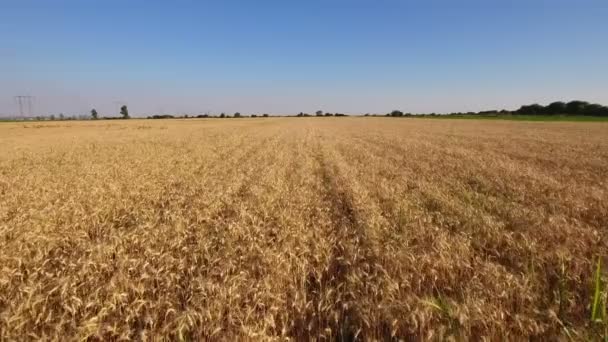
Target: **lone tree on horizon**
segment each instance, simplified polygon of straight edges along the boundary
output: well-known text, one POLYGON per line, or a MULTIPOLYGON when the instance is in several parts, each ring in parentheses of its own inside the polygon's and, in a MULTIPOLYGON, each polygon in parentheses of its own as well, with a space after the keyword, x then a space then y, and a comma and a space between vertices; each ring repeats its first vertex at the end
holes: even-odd
POLYGON ((92 119, 97 120, 98 118, 98 111, 97 113, 96 109, 92 109, 91 111, 91 115, 92 119))
POLYGON ((123 119, 129 119, 130 117, 128 111, 128 109, 126 105, 123 105, 120 110, 120 114, 122 115, 123 119))

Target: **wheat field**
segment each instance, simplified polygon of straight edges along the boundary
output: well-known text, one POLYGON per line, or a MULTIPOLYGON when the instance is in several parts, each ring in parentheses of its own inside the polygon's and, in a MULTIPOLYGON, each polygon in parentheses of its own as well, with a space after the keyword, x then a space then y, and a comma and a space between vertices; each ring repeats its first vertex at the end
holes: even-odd
POLYGON ((603 332, 589 320, 594 267, 598 257, 607 257, 608 241, 608 124, 371 118, 283 118, 95 121, 0 124, 0 340, 166 340, 309 340, 440 340, 595 339, 603 332))

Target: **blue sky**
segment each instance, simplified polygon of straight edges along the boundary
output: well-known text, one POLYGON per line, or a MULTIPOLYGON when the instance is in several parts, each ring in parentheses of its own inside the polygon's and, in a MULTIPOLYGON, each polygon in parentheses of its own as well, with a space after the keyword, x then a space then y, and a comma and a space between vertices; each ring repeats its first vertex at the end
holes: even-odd
POLYGON ((0 0, 0 115, 13 114, 18 110, 13 95, 33 95, 35 114, 87 114, 93 106, 103 115, 116 115, 117 100, 128 103, 131 112, 137 115, 224 112, 289 114, 320 109, 332 112, 359 113, 383 113, 396 109, 412 112, 445 112, 517 107, 522 104, 577 99, 608 104, 608 1, 513 0, 411 1, 384 0, 234 1, 98 1, 94 0, 62 1, 0 0))

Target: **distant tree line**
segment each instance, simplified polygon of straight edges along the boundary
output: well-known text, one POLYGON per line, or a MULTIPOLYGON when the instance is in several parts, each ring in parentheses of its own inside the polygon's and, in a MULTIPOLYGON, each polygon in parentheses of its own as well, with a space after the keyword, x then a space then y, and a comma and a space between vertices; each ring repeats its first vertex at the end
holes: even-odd
POLYGON ((515 113, 522 115, 573 115, 596 116, 603 116, 608 117, 608 107, 598 104, 594 104, 583 101, 575 100, 567 103, 563 102, 554 102, 546 106, 543 106, 539 104, 534 104, 521 106, 515 113))
MULTIPOLYGON (((562 116, 585 116, 608 117, 608 106, 577 100, 567 102, 563 102, 559 101, 551 103, 545 106, 538 104, 523 105, 518 109, 514 111, 506 110, 487 110, 476 112, 457 112, 446 114, 427 113, 423 114, 405 113, 400 110, 394 110, 385 114, 372 114, 368 113, 363 116, 411 117, 416 116, 437 116, 441 115, 454 116, 469 116, 473 115, 486 116, 517 115, 539 115, 562 116)), ((101 117, 96 109, 90 110, 90 116, 84 115, 74 116, 67 116, 62 113, 57 116, 53 115, 47 117, 41 116, 34 117, 27 120, 77 120, 90 119, 95 120, 102 119, 106 120, 125 119, 130 119, 128 107, 124 105, 120 108, 119 117, 101 117)), ((244 115, 238 112, 231 115, 224 113, 217 115, 204 114, 194 115, 185 115, 177 116, 165 114, 148 116, 147 119, 179 119, 202 118, 241 118, 248 117, 252 118, 265 117, 269 117, 269 113, 244 115)), ((297 117, 344 117, 348 114, 323 112, 321 109, 312 114, 301 112, 295 115, 297 117)))
MULTIPOLYGON (((192 115, 194 116, 184 115, 179 116, 171 115, 154 115, 146 117, 149 119, 178 119, 201 118, 245 118, 247 117, 252 118, 265 117, 269 117, 270 115, 265 113, 260 115, 256 114, 245 115, 240 113, 241 112, 237 112, 232 115, 221 113, 216 116, 208 114, 192 115)), ((314 115, 318 117, 332 117, 330 116, 343 117, 348 116, 347 114, 339 113, 325 113, 319 110, 314 115)), ((301 112, 295 115, 297 117, 309 117, 313 116, 313 115, 307 113, 301 112)), ((284 115, 288 117, 291 115, 284 115)))
MULTIPOLYGON (((388 113, 383 116, 394 117, 431 116, 448 115, 458 116, 467 115, 494 116, 501 115, 565 115, 563 116, 576 115, 593 116, 608 117, 608 107, 601 105, 578 100, 567 102, 556 101, 545 106, 538 104, 524 105, 515 111, 505 110, 487 110, 476 112, 456 112, 447 114, 427 113, 422 114, 406 113, 400 110, 394 110, 388 113)), ((245 115, 237 112, 232 115, 222 113, 217 116, 207 114, 174 116, 175 115, 156 115, 148 116, 148 119, 164 119, 213 118, 241 118, 248 117, 252 118, 265 117, 269 117, 269 114, 256 115, 258 114, 245 115)), ((321 109, 312 114, 301 112, 295 115, 297 117, 332 117, 330 116, 343 117, 348 116, 348 114, 323 112, 321 109)), ((129 118, 128 111, 125 105, 121 109, 122 118, 129 118)), ((92 110, 91 115, 93 119, 97 118, 97 112, 92 110)), ((380 116, 383 114, 370 114, 368 113, 363 116, 380 116)))
POLYGON ((66 115, 63 113, 59 113, 58 115, 52 114, 48 116, 38 116, 31 118, 24 118, 30 120, 34 119, 38 121, 43 121, 48 120, 52 121, 75 120, 88 120, 86 119, 96 120, 100 119, 107 120, 130 119, 128 108, 125 104, 120 109, 120 116, 116 117, 100 117, 99 112, 95 108, 91 109, 90 114, 70 115, 66 115))
MULTIPOLYGON (((128 109, 126 105, 122 105, 120 109, 120 117, 103 117, 101 118, 105 120, 122 119, 130 119, 128 109)), ((94 120, 98 120, 99 118, 99 114, 95 108, 93 108, 90 113, 91 115, 91 119, 94 120)))
MULTIPOLYGON (((476 112, 456 112, 442 115, 462 116, 467 115, 491 116, 506 115, 548 115, 555 116, 559 115, 566 116, 589 116, 608 117, 608 107, 599 104, 595 104, 583 101, 576 100, 565 103, 560 101, 551 103, 546 106, 538 104, 524 105, 514 111, 504 110, 487 110, 476 112)), ((394 110, 384 116, 395 117, 426 116, 436 116, 443 114, 430 113, 420 114, 404 113, 399 110, 394 110)), ((365 114, 365 116, 377 116, 377 114, 365 114)))
MULTIPOLYGON (((314 116, 315 116, 318 117, 329 117, 334 116, 343 117, 348 116, 347 114, 337 113, 331 114, 333 113, 325 113, 321 110, 317 110, 319 111, 316 111, 314 116)), ((307 113, 300 112, 300 113, 295 116, 299 117, 309 117, 313 116, 307 113)))
POLYGON ((146 118, 151 119, 169 119, 176 118, 172 115, 152 115, 154 116, 149 116, 146 118))
MULTIPOLYGON (((183 119, 206 118, 243 118, 248 116, 246 115, 242 115, 239 111, 231 115, 224 113, 219 114, 221 115, 216 116, 208 114, 190 115, 175 116, 173 115, 154 115, 146 117, 149 119, 183 119)), ((269 117, 268 113, 260 115, 253 114, 248 117, 256 118, 259 117, 269 117)))

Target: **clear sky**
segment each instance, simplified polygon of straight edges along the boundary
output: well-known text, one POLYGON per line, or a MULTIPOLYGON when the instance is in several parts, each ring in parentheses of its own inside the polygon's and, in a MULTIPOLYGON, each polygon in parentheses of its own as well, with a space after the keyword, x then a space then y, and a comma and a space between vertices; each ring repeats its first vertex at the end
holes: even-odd
POLYGON ((35 114, 87 114, 93 106, 103 115, 117 115, 117 100, 128 103, 131 113, 136 115, 223 112, 290 114, 318 110, 348 113, 385 113, 395 108, 408 112, 448 112, 502 108, 513 109, 522 104, 577 99, 608 104, 608 1, 604 0, 459 0, 393 1, 387 0, 164 1, 96 0, 52 1, 0 0, 0 116, 17 112, 14 95, 33 95, 35 114))

